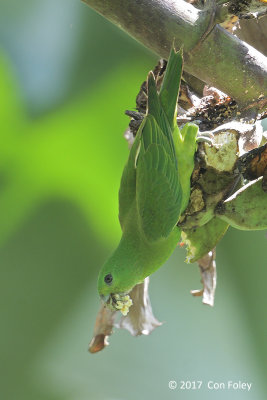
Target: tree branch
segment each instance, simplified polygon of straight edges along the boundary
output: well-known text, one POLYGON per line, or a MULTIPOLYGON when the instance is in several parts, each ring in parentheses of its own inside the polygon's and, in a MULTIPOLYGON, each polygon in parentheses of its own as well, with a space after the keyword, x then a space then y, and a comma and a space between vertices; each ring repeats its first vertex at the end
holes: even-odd
POLYGON ((250 105, 250 107, 263 108, 267 102, 266 94, 267 90, 267 58, 252 47, 238 39, 216 24, 216 16, 212 8, 202 11, 181 0, 82 0, 99 13, 122 29, 161 57, 168 59, 169 51, 174 40, 177 48, 184 46, 184 70, 210 85, 216 87, 234 98, 242 108, 250 105))

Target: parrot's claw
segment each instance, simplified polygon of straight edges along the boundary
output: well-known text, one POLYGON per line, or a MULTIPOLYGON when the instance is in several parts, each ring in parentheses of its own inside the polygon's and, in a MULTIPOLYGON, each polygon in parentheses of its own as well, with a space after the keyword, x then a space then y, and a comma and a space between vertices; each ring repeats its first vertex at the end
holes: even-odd
POLYGON ((108 308, 114 311, 117 310, 121 311, 121 312, 125 317, 128 313, 129 309, 133 303, 129 295, 125 294, 126 293, 122 293, 120 294, 112 294, 110 295, 108 300, 106 303, 108 308))
POLYGON ((209 145, 213 145, 214 137, 214 135, 212 133, 208 132, 203 132, 199 133, 196 139, 197 143, 205 142, 209 144, 209 145))

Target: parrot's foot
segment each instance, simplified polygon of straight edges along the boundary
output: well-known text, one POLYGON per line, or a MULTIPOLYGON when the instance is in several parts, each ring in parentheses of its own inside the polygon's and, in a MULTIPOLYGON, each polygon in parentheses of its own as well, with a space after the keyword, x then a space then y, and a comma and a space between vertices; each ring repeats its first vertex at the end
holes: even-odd
POLYGON ((119 310, 125 317, 128 313, 129 309, 133 303, 129 295, 125 294, 126 293, 122 293, 120 294, 110 294, 109 298, 106 303, 108 308, 114 311, 115 311, 119 310))
POLYGON ((201 133, 199 132, 197 137, 196 139, 197 143, 205 142, 212 146, 213 144, 214 139, 214 135, 210 132, 201 132, 201 133))

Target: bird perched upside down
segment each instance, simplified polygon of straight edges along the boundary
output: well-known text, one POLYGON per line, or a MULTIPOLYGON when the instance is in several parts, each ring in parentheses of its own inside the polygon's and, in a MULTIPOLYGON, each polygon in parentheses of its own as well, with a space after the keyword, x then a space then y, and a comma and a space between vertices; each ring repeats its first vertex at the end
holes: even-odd
POLYGON ((117 248, 106 262, 99 273, 98 284, 98 292, 112 310, 120 310, 125 316, 132 302, 128 294, 135 285, 141 283, 148 276, 158 269, 170 256, 179 242, 181 232, 177 225, 180 216, 187 206, 190 195, 190 179, 194 166, 194 156, 196 149, 196 142, 198 127, 193 124, 186 124, 180 132, 176 122, 177 102, 182 71, 182 52, 172 49, 170 55, 164 79, 159 94, 157 90, 154 77, 151 71, 148 76, 148 107, 147 114, 139 128, 122 175, 119 193, 119 216, 122 232, 122 236, 117 248))

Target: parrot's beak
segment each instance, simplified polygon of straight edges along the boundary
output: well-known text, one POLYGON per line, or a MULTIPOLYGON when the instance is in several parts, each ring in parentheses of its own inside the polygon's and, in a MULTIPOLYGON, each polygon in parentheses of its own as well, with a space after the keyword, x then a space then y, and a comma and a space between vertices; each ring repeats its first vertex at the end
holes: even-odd
POLYGON ((108 301, 110 295, 100 295, 101 300, 105 303, 108 301))

